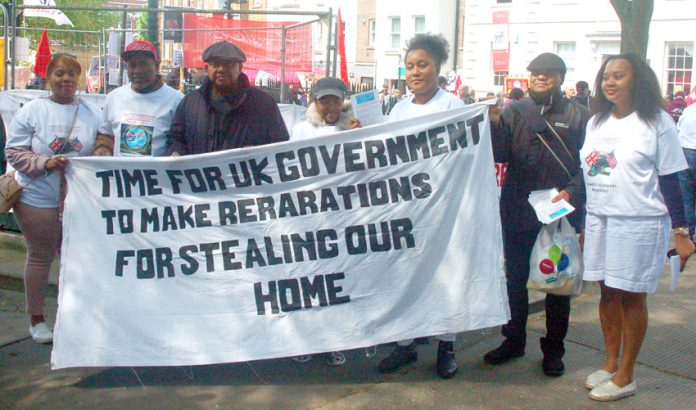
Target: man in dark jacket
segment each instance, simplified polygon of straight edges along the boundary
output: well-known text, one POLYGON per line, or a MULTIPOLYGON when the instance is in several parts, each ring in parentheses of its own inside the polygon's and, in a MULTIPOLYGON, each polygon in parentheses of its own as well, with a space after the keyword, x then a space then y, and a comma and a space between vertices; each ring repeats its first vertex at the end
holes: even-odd
POLYGON ((260 89, 251 85, 247 76, 242 73, 242 65, 246 58, 242 50, 233 43, 222 41, 213 44, 205 49, 202 58, 206 65, 207 76, 202 87, 186 96, 178 107, 169 132, 166 151, 171 155, 184 155, 204 153, 248 146, 260 145, 289 140, 288 132, 278 107, 272 97, 260 89))
POLYGON ((589 84, 585 81, 580 80, 576 84, 576 94, 572 100, 578 103, 584 107, 589 109, 590 105, 589 84))
MULTIPOLYGON (((565 98, 560 88, 567 70, 563 60, 555 54, 543 53, 532 60, 527 68, 531 72, 529 96, 511 105, 509 110, 505 111, 497 124, 492 124, 495 162, 508 163, 507 175, 502 188, 500 203, 508 294, 512 320, 503 326, 502 333, 506 338, 501 346, 485 355, 484 362, 491 364, 500 364, 524 355, 526 340, 526 325, 528 313, 528 295, 526 285, 529 275, 531 252, 541 225, 528 201, 529 192, 544 189, 556 188, 561 192, 554 200, 562 198, 570 201, 577 210, 567 217, 577 230, 581 225, 585 197, 579 155, 579 151, 583 143, 589 111, 580 105, 565 98)), ((541 348, 544 354, 542 366, 546 376, 561 376, 564 371, 564 365, 561 359, 565 351, 563 342, 568 330, 570 297, 547 294, 545 303, 547 335, 541 338, 541 348)))

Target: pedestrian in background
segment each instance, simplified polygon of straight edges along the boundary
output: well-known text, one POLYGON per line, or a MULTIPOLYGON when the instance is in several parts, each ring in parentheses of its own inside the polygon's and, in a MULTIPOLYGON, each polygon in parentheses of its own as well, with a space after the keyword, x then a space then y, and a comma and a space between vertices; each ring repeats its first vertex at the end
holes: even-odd
POLYGON ((687 106, 686 100, 684 98, 684 94, 681 90, 675 93, 674 97, 667 105, 666 109, 667 113, 671 116, 675 123, 677 123, 682 114, 683 111, 687 106))
POLYGON ((54 335, 44 316, 44 307, 50 269, 55 256, 59 253, 62 231, 59 210, 62 197, 63 170, 68 166, 70 157, 89 155, 92 151, 97 131, 101 121, 101 110, 95 104, 77 99, 76 92, 82 69, 76 59, 65 55, 52 58, 47 67, 46 76, 51 93, 49 97, 32 100, 17 111, 9 127, 6 154, 10 165, 16 170, 15 177, 18 183, 24 187, 19 201, 14 208, 14 215, 26 241, 27 255, 24 271, 24 280, 27 311, 30 316, 29 334, 36 343, 51 343, 54 335))
POLYGON ((695 213, 696 201, 696 105, 692 105, 684 109, 677 124, 677 128, 680 141, 683 152, 688 165, 688 169, 681 171, 679 175, 679 179, 683 198, 687 225, 692 236, 696 233, 696 217, 695 213))
POLYGON ((576 93, 572 100, 578 103, 588 109, 590 109, 590 99, 589 84, 585 81, 580 80, 576 84, 576 93))
POLYGON ((685 260, 695 251, 685 219, 682 198, 677 173, 687 167, 680 145, 674 122, 664 110, 657 77, 644 59, 634 54, 624 54, 607 58, 598 72, 595 83, 596 113, 589 122, 587 136, 581 152, 582 166, 587 195, 587 212, 584 247, 585 281, 599 281, 601 291, 599 314, 606 352, 605 366, 587 377, 585 384, 591 391, 589 397, 599 401, 612 401, 635 394, 637 387, 634 377, 634 368, 648 325, 647 294, 655 292, 664 265, 670 233, 670 220, 678 254, 685 260))
MULTIPOLYGON (((438 85, 438 75, 442 65, 448 58, 448 43, 442 36, 429 34, 418 34, 408 42, 405 54, 406 82, 413 95, 406 97, 395 105, 389 116, 389 121, 396 121, 444 111, 465 106, 463 102, 453 94, 447 92, 438 85)), ((455 334, 444 334, 436 336, 439 341, 437 356, 436 373, 443 378, 451 378, 457 373, 457 366, 454 349, 455 334)), ((379 365, 379 370, 384 373, 394 372, 401 366, 417 361, 418 357, 414 339, 399 341, 390 355, 381 361, 379 365)))

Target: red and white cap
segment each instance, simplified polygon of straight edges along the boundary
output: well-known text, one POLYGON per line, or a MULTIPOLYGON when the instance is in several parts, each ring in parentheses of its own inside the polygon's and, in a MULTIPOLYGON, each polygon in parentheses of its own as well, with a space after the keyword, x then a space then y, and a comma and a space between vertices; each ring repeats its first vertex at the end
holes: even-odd
POLYGON ((121 54, 121 59, 126 60, 134 53, 138 52, 142 52, 150 54, 155 61, 158 62, 157 54, 155 48, 153 44, 147 41, 143 40, 136 40, 131 42, 121 54))

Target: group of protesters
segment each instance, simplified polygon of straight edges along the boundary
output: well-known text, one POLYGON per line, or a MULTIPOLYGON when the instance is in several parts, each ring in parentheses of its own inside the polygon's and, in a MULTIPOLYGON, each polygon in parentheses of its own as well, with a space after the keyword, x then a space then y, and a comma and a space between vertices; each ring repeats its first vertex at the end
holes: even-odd
MULTIPOLYGON (((553 53, 542 53, 529 62, 530 86, 527 95, 511 102, 502 113, 493 105, 489 111, 495 161, 508 163, 500 201, 506 279, 511 318, 502 328, 503 343, 483 357, 487 364, 500 365, 525 354, 527 338, 528 295, 526 285, 529 276, 531 251, 542 225, 527 200, 531 191, 555 188, 560 192, 552 201, 564 199, 577 209, 567 217, 584 241, 585 280, 600 282, 599 316, 607 351, 603 367, 587 377, 585 384, 594 400, 609 401, 632 395, 638 390, 632 374, 647 326, 647 294, 655 291, 665 260, 670 234, 674 235, 677 253, 684 264, 695 248, 692 241, 694 202, 686 213, 678 174, 688 168, 674 122, 665 111, 657 78, 644 59, 629 53, 606 58, 596 75, 592 105, 567 98, 561 89, 567 69, 563 60, 553 53), (588 172, 601 161, 602 172, 588 172)), ((243 71, 246 54, 236 45, 225 40, 209 45, 202 54, 208 76, 201 87, 187 95, 166 86, 159 73, 159 58, 152 43, 140 40, 130 43, 121 55, 131 82, 108 94, 103 109, 80 99, 76 92, 81 66, 72 56, 55 56, 48 65, 46 78, 51 91, 50 97, 33 100, 20 109, 9 126, 6 154, 20 184, 25 187, 15 213, 29 250, 24 274, 31 336, 38 343, 51 343, 53 334, 44 317, 44 302, 50 266, 61 245, 61 204, 65 190, 62 172, 74 156, 182 156, 318 137, 362 126, 346 101, 347 88, 343 80, 327 77, 316 82, 304 122, 295 125, 289 134, 274 98, 251 84, 243 71)), ((448 56, 448 42, 440 35, 420 34, 408 41, 405 53, 406 83, 410 94, 386 106, 389 122, 460 108, 473 101, 469 89, 461 89, 458 96, 441 89, 437 78, 448 56)), ((542 371, 550 377, 564 374, 565 339, 569 326, 570 296, 546 295, 546 334, 539 342, 543 353, 542 371)), ((417 340, 401 340, 377 366, 382 373, 392 372, 418 360, 417 340)), ((431 335, 438 339, 436 374, 445 379, 458 373, 453 334, 431 335)), ((329 352, 325 358, 330 365, 342 365, 346 360, 342 352, 329 352)), ((312 356, 294 356, 296 362, 307 362, 312 356)))

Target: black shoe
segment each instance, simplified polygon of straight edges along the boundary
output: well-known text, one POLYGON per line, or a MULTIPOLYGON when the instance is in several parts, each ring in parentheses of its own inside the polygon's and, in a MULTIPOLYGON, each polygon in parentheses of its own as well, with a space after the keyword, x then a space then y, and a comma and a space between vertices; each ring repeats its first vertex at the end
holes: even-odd
POLYGON ((397 345, 390 355, 388 356, 380 362, 378 368, 381 373, 390 373, 395 371, 403 365, 409 364, 417 361, 418 356, 415 347, 415 343, 411 343, 409 346, 403 346, 397 345))
POLYGON ((456 374, 458 369, 452 342, 439 341, 436 370, 439 377, 447 379, 452 378, 456 374))
POLYGON ((543 361, 542 363, 543 371, 546 376, 557 377, 563 375, 565 370, 563 361, 560 357, 553 355, 544 355, 543 361))
POLYGON ((484 359, 485 363, 494 365, 501 364, 505 363, 514 358, 520 357, 524 356, 524 347, 515 346, 506 339, 499 347, 485 354, 484 359))

